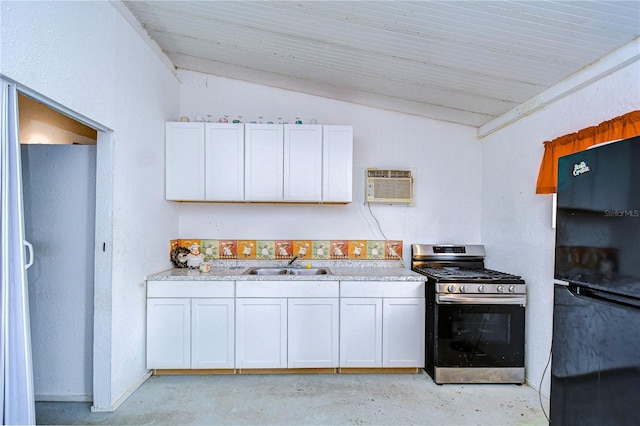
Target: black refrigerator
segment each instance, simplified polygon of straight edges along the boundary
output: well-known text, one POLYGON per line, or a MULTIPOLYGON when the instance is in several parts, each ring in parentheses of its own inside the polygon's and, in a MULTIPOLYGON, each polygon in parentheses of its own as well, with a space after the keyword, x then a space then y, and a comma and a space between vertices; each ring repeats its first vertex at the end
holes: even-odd
POLYGON ((558 161, 558 186, 556 220, 555 275, 552 349, 550 421, 551 425, 640 425, 640 137, 634 137, 562 157, 558 161))

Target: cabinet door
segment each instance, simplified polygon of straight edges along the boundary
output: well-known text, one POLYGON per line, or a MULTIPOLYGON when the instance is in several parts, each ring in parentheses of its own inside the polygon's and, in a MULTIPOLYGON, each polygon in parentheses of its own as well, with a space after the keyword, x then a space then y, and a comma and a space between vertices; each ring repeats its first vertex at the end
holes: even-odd
POLYGON ((244 124, 225 124, 213 123, 205 125, 205 172, 206 178, 205 182, 206 200, 213 201, 240 201, 244 199, 244 124))
POLYGON ((287 298, 245 298, 236 300, 236 368, 287 368, 287 298))
POLYGON ((147 369, 190 369, 190 298, 153 298, 147 300, 147 369))
POLYGON ((165 127, 165 196, 167 200, 203 201, 205 197, 205 174, 204 123, 176 122, 166 122, 165 127))
POLYGON ((340 298, 340 367, 382 367, 382 298, 340 298))
POLYGON ((323 126, 323 193, 322 198, 324 202, 351 202, 353 182, 352 176, 353 166, 353 131, 352 126, 323 126))
POLYGON ((284 201, 321 201, 322 197, 322 125, 297 125, 284 125, 284 201))
POLYGON ((283 201, 283 125, 270 124, 245 124, 245 201, 283 201))
POLYGON ((234 368, 234 338, 235 304, 233 299, 202 298, 204 299, 191 299, 191 369, 212 369, 221 368, 230 369, 234 368))
POLYGON ((425 364, 425 298, 385 298, 383 302, 383 367, 414 367, 423 368, 425 364))
POLYGON ((339 322, 339 305, 338 298, 290 298, 288 302, 288 368, 338 368, 339 322))

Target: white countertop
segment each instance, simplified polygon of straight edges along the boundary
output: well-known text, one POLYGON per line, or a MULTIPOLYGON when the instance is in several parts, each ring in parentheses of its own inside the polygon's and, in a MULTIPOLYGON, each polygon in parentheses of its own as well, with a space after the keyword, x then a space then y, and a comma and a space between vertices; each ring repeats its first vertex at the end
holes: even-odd
POLYGON ((197 270, 175 268, 146 276, 148 281, 221 281, 225 280, 244 281, 285 281, 289 280, 296 281, 426 281, 426 277, 401 266, 396 263, 392 266, 378 266, 382 264, 370 263, 360 265, 338 266, 319 265, 313 264, 314 268, 319 267, 329 269, 332 274, 320 275, 247 275, 243 274, 248 268, 256 266, 263 267, 277 267, 283 265, 247 264, 233 270, 234 263, 224 265, 213 265, 209 273, 202 273, 197 270))

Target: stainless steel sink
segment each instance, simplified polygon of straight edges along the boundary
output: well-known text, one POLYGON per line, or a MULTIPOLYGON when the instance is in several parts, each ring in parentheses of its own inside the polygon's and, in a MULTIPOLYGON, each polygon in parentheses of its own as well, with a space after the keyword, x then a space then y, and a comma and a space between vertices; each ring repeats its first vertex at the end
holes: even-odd
POLYGON ((283 275, 288 273, 286 269, 282 268, 250 268, 242 274, 247 275, 283 275))
POLYGON ((290 268, 289 273, 293 275, 331 275, 331 273, 328 269, 324 268, 303 268, 301 269, 291 269, 290 268))
POLYGON ((330 269, 324 268, 295 268, 273 267, 252 267, 243 272, 243 275, 265 275, 269 276, 288 275, 331 275, 330 269))

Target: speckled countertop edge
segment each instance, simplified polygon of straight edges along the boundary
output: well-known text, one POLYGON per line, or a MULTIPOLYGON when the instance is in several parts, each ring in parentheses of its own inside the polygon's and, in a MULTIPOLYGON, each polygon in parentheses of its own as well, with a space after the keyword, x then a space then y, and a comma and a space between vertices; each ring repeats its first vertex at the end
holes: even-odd
POLYGON ((399 262, 387 262, 364 261, 350 262, 346 261, 324 262, 313 262, 310 266, 315 267, 329 268, 331 275, 270 275, 244 275, 245 271, 252 267, 276 267, 285 266, 282 262, 278 263, 270 262, 239 262, 236 269, 236 262, 227 262, 212 263, 211 272, 203 273, 193 269, 181 269, 175 268, 148 275, 146 279, 150 281, 222 281, 226 280, 243 281, 285 281, 289 280, 302 281, 425 281, 426 277, 406 268, 399 262))

